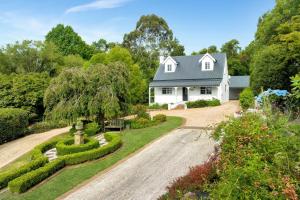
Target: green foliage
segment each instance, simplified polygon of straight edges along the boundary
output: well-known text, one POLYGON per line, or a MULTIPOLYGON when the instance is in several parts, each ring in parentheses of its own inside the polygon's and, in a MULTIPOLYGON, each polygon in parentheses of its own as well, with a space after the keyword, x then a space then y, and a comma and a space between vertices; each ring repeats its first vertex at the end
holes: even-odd
POLYGON ((44 157, 42 157, 35 160, 34 160, 27 164, 17 168, 18 169, 10 169, 1 173, 0 174, 0 189, 7 187, 8 183, 14 179, 33 170, 37 169, 43 166, 48 162, 48 158, 44 157))
POLYGON ((64 160, 58 158, 42 167, 28 173, 13 180, 14 181, 9 182, 8 186, 11 192, 16 193, 22 193, 26 191, 32 187, 53 174, 64 167, 66 165, 65 164, 64 160))
POLYGON ((241 106, 243 110, 247 110, 249 108, 254 106, 254 95, 252 90, 250 89, 252 88, 245 88, 240 94, 239 100, 240 102, 240 106, 241 106))
POLYGON ((58 48, 61 53, 65 56, 70 55, 79 55, 83 58, 86 59, 90 59, 90 58, 92 54, 92 48, 87 45, 77 33, 73 30, 71 26, 65 26, 62 24, 58 24, 56 27, 52 28, 52 29, 46 36, 46 41, 54 43, 58 48))
POLYGON ((163 104, 161 105, 157 103, 150 105, 147 107, 150 109, 158 110, 156 109, 163 109, 167 110, 168 108, 168 104, 163 104))
POLYGON ((22 136, 26 134, 28 123, 28 112, 25 111, 21 109, 11 108, 0 108, 0 144, 7 142, 22 136))
POLYGON ((68 56, 64 56, 63 60, 64 66, 65 67, 69 68, 74 67, 83 67, 85 62, 85 60, 79 55, 66 55, 68 56))
POLYGON ((122 143, 121 136, 117 133, 105 133, 104 136, 105 138, 109 143, 99 148, 97 148, 90 150, 72 154, 67 155, 60 157, 64 160, 65 160, 66 165, 72 165, 77 164, 88 161, 92 160, 97 159, 115 151, 116 150, 120 147, 121 147, 122 143))
POLYGON ((278 0, 274 9, 262 16, 259 22, 255 40, 251 45, 252 50, 251 67, 251 86, 257 94, 262 86, 265 89, 271 88, 274 89, 285 89, 290 90, 291 86, 290 78, 300 72, 300 57, 299 53, 300 49, 300 14, 299 16, 300 2, 297 0, 278 0))
POLYGON ((225 133, 223 137, 220 156, 220 160, 217 166, 218 178, 216 182, 209 186, 210 196, 213 199, 246 199, 250 198, 259 199, 295 199, 300 190, 297 178, 299 178, 299 156, 294 156, 299 154, 299 134, 291 133, 288 128, 287 121, 283 116, 275 115, 263 119, 260 115, 249 113, 238 119, 233 119, 223 127, 225 133))
POLYGON ((140 117, 138 118, 132 119, 130 122, 130 128, 135 129, 139 129, 148 127, 152 125, 153 125, 153 124, 151 120, 147 118, 140 117))
POLYGON ((300 73, 298 74, 294 77, 293 76, 291 81, 292 83, 292 88, 293 86, 292 91, 293 95, 298 99, 300 99, 300 73))
POLYGON ((219 51, 217 47, 218 46, 212 45, 207 48, 204 48, 202 49, 198 52, 192 52, 191 56, 192 55, 196 55, 201 54, 211 53, 209 54, 214 53, 218 53, 219 51))
POLYGON ((7 74, 16 73, 20 74, 34 72, 40 73, 41 72, 46 72, 50 75, 55 75, 57 70, 62 63, 62 56, 54 44, 50 42, 45 42, 24 40, 22 43, 17 42, 14 44, 9 44, 4 48, 0 52, 0 73, 7 74))
POLYGON ((30 126, 29 128, 29 132, 34 133, 40 133, 48 131, 54 129, 59 128, 63 128, 68 126, 68 123, 64 121, 55 122, 53 121, 44 121, 40 122, 37 122, 30 126))
POLYGON ((214 99, 210 100, 203 100, 191 101, 186 103, 188 109, 189 108, 198 108, 210 106, 217 106, 221 105, 219 100, 217 99, 214 99))
POLYGON ((133 108, 133 112, 136 116, 136 118, 141 118, 150 119, 150 115, 151 114, 147 113, 147 106, 140 104, 136 105, 133 108))
POLYGON ((99 142, 97 139, 91 138, 84 138, 84 144, 79 145, 75 145, 74 142, 74 138, 69 138, 58 142, 56 145, 56 147, 58 155, 66 155, 81 152, 97 148, 99 147, 99 142))
POLYGON ((129 99, 128 84, 128 72, 123 64, 119 63, 112 63, 107 65, 103 65, 99 64, 87 69, 72 68, 65 70, 57 77, 53 79, 45 93, 44 103, 46 108, 46 114, 47 118, 56 119, 66 119, 75 120, 80 116, 92 117, 96 116, 99 123, 103 123, 104 117, 109 119, 127 112, 129 99))
POLYGON ((42 118, 44 112, 43 101, 44 92, 48 86, 50 78, 46 73, 28 73, 30 74, 8 75, 0 75, 0 107, 9 107, 20 108, 26 110, 30 113, 30 120, 42 118))
POLYGON ((167 119, 166 115, 162 114, 158 114, 154 116, 153 119, 154 121, 159 122, 165 122, 167 119))
POLYGON ((92 123, 89 123, 85 125, 84 134, 86 134, 88 136, 93 136, 97 134, 100 130, 101 128, 99 124, 95 122, 90 122, 92 123))

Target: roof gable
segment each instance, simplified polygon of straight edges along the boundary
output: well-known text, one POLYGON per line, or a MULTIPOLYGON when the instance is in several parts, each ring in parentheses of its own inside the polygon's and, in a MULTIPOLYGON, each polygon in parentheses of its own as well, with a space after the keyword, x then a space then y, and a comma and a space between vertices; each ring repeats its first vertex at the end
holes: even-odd
POLYGON ((198 61, 201 62, 202 62, 204 58, 205 59, 206 57, 210 58, 213 62, 216 62, 216 59, 215 58, 210 55, 212 54, 207 53, 203 55, 202 58, 198 61))

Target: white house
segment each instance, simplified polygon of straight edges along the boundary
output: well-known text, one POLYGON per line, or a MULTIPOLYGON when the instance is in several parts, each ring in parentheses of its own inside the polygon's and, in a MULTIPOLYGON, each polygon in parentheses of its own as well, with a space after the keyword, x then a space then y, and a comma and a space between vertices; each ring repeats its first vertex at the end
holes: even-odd
MULTIPOLYGON (((203 99, 207 100, 215 98, 220 100, 221 103, 229 101, 229 86, 231 77, 228 74, 227 58, 225 53, 215 53, 211 54, 207 53, 202 55, 188 56, 160 57, 160 65, 153 80, 149 86, 149 104, 157 103, 160 104, 167 104, 178 105, 188 101, 194 101, 203 99)), ((249 77, 245 79, 248 80, 248 86, 249 84, 249 77)), ((245 84, 242 86, 237 88, 243 88, 245 84)), ((235 81, 237 84, 239 81, 235 81)))

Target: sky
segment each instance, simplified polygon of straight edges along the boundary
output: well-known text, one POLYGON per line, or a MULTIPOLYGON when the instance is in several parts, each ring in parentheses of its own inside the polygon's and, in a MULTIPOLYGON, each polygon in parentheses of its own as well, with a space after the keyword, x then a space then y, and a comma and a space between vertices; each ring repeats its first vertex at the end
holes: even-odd
POLYGON ((173 31, 174 35, 185 47, 187 54, 215 44, 219 47, 226 42, 232 39, 238 39, 242 47, 247 46, 254 38, 259 17, 273 8, 275 4, 275 0, 25 0, 0 0, 0 46, 17 41, 21 41, 25 39, 34 40, 43 40, 48 31, 58 23, 62 23, 66 25, 71 25, 76 32, 89 44, 94 41, 103 38, 111 42, 122 42, 124 34, 134 30, 137 21, 142 15, 155 14, 164 18, 173 31))

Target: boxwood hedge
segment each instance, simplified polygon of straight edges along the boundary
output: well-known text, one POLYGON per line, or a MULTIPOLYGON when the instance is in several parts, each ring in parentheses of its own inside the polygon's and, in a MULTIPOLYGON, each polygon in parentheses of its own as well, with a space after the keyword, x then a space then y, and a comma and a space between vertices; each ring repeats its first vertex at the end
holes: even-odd
POLYGON ((60 141, 56 144, 56 147, 58 155, 64 155, 76 153, 85 151, 97 148, 99 147, 99 142, 97 139, 91 138, 84 138, 84 144, 79 145, 75 145, 74 142, 74 138, 67 138, 67 139, 60 141))
MULTIPOLYGON (((116 133, 107 133, 103 135, 109 143, 99 148, 94 149, 86 151, 62 156, 51 162, 37 169, 23 175, 9 182, 8 186, 11 192, 20 193, 24 192, 53 174, 57 171, 61 169, 66 165, 73 165, 92 160, 97 159, 115 151, 122 145, 121 136, 116 133)), ((48 148, 50 148, 55 145, 57 141, 51 141, 51 142, 40 145, 36 147, 33 153, 33 157, 37 157, 41 156, 43 151, 48 148)))
POLYGON ((0 108, 0 144, 7 142, 22 136, 26 134, 28 123, 29 125, 29 113, 26 111, 21 109, 15 108, 0 108))

